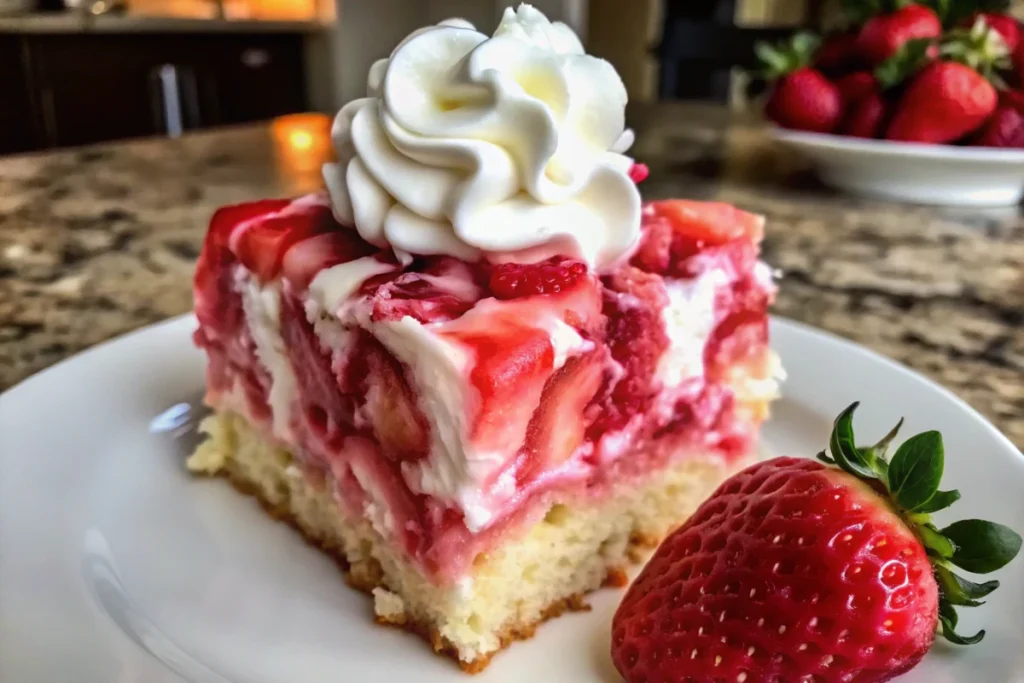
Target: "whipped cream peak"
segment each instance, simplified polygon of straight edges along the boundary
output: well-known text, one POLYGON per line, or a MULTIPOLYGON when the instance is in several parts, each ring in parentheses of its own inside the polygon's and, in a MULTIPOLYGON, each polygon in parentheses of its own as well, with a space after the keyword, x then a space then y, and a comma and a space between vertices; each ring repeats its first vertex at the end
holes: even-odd
POLYGON ((337 115, 332 134, 339 162, 323 167, 336 216, 343 224, 354 225, 364 239, 408 261, 412 255, 446 254, 465 260, 536 262, 556 255, 580 259, 599 271, 613 266, 631 253, 639 238, 641 196, 627 173, 633 161, 624 155, 633 139, 624 122, 626 91, 619 76, 608 62, 587 54, 571 29, 525 4, 507 10, 491 38, 461 20, 451 20, 413 32, 387 58, 374 64, 368 75, 368 97, 348 103, 337 115))

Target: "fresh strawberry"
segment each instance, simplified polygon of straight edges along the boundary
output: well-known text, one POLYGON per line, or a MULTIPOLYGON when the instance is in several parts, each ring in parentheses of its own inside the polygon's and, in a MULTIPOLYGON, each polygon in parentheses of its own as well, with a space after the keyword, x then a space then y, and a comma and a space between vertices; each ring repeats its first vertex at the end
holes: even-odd
POLYGON ((931 647, 940 626, 945 638, 956 644, 977 643, 985 632, 966 638, 956 633, 956 606, 973 606, 999 586, 996 581, 977 584, 955 575, 953 567, 984 575, 1009 563, 1020 550, 1021 537, 1005 526, 979 520, 964 520, 938 530, 929 516, 959 500, 959 492, 938 490, 944 461, 941 435, 933 431, 910 438, 887 463, 884 456, 900 425, 874 447, 856 448, 852 424, 855 403, 837 418, 830 442, 831 457, 819 454, 820 461, 783 457, 755 464, 724 482, 685 524, 667 538, 632 585, 612 620, 612 661, 628 683, 712 683, 722 681, 886 681, 914 667, 931 647))
POLYGON ((561 369, 552 375, 545 386, 539 403, 527 428, 523 463, 517 471, 517 477, 520 482, 528 481, 539 472, 547 470, 567 460, 584 441, 587 424, 584 418, 584 411, 600 387, 604 370, 604 358, 602 353, 595 351, 590 353, 570 358, 561 369))
POLYGON ((861 66, 863 61, 858 43, 857 33, 840 33, 826 37, 814 56, 813 66, 820 71, 829 75, 837 75, 848 72, 861 66))
POLYGON ((942 32, 941 21, 934 11, 920 4, 910 4, 890 13, 873 16, 861 28, 858 38, 858 45, 861 52, 871 65, 876 66, 895 54, 909 39, 938 38, 942 32))
POLYGON ((888 112, 888 103, 879 93, 873 93, 854 105, 847 115, 840 130, 842 134, 854 137, 873 139, 879 137, 883 130, 888 112))
POLYGON ((378 252, 376 248, 363 241, 354 230, 342 229, 312 236, 295 243, 284 252, 281 263, 281 273, 296 287, 304 289, 321 270, 378 252))
POLYGON ((1020 35, 1020 27, 1018 21, 1013 17, 1005 14, 976 12, 969 19, 964 22, 964 26, 970 27, 976 24, 979 19, 984 21, 986 25, 992 28, 1001 38, 1009 52, 1013 53, 1018 47, 1020 35))
POLYGON ((975 70, 961 63, 944 61, 929 65, 911 82, 897 104, 893 118, 885 134, 889 140, 931 143, 950 143, 980 128, 995 110, 998 98, 995 88, 975 70))
POLYGON ((999 91, 999 97, 1000 105, 1010 107, 1024 114, 1024 91, 1009 89, 999 91))
POLYGON ((801 31, 788 41, 776 46, 758 42, 755 48, 759 59, 763 63, 765 76, 774 82, 765 110, 766 116, 781 126, 788 128, 818 132, 830 132, 839 122, 842 106, 842 100, 838 90, 821 72, 809 66, 819 43, 819 38, 801 31))
POLYGON ((1024 41, 1018 41, 1017 47, 1012 54, 1012 68, 1016 76, 1016 82, 1018 86, 1024 87, 1024 41))
POLYGON ((872 73, 864 71, 856 71, 836 80, 835 84, 840 93, 844 106, 849 107, 858 103, 870 95, 878 93, 879 89, 878 82, 872 73))
POLYGON ((839 122, 842 110, 842 100, 839 89, 818 71, 806 67, 797 70, 781 79, 776 83, 766 106, 766 116, 782 127, 798 130, 825 133, 833 131, 839 122))
POLYGON ((980 18, 970 27, 953 29, 943 38, 941 52, 944 58, 960 62, 979 72, 988 79, 999 82, 999 73, 1012 68, 1011 51, 1000 33, 980 18))
POLYGON ((581 279, 587 277, 587 266, 581 262, 553 258, 543 262, 534 264, 507 263, 494 266, 490 278, 489 286, 495 297, 501 299, 513 299, 522 297, 546 294, 553 294, 572 287, 581 279))
POLYGON ((1024 116, 1019 109, 1004 104, 999 106, 993 115, 983 128, 980 135, 975 144, 979 146, 1009 148, 1024 148, 1024 116))

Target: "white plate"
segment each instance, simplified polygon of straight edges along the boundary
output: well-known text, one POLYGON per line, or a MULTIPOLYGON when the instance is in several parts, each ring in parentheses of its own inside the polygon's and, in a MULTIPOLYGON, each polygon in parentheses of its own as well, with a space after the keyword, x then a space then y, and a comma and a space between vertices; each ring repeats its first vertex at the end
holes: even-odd
POLYGON ((1006 206, 1018 203, 1024 195, 1024 150, 893 142, 788 130, 772 126, 772 133, 777 140, 797 150, 813 162, 823 180, 834 187, 854 193, 924 204, 978 206, 1006 206))
MULTIPOLYGON (((195 322, 189 315, 95 348, 34 377, 0 397, 0 679, 6 683, 86 683, 190 681, 202 683, 422 681, 428 683, 468 681, 449 661, 433 656, 418 638, 371 624, 369 601, 345 586, 334 565, 221 481, 190 481, 182 465, 194 442, 182 403, 197 402, 203 383, 203 358, 189 340, 195 322)), ((1024 459, 1006 438, 953 395, 899 366, 854 345, 794 323, 775 320, 771 333, 791 376, 764 436, 769 448, 778 453, 813 454, 825 443, 832 417, 854 399, 865 401, 857 416, 858 431, 865 440, 883 434, 900 414, 907 416, 906 433, 941 427, 947 443, 947 487, 955 484, 965 497, 954 509, 961 517, 981 516, 1024 529, 1024 459)), ((608 655, 610 618, 621 592, 608 590, 595 595, 592 613, 566 616, 542 627, 536 638, 500 654, 477 682, 617 681, 608 655)), ((936 683, 1020 681, 1024 666, 1024 563, 1019 559, 997 575, 1005 584, 987 606, 964 611, 964 633, 984 623, 989 637, 972 649, 939 645, 905 681, 936 683)))

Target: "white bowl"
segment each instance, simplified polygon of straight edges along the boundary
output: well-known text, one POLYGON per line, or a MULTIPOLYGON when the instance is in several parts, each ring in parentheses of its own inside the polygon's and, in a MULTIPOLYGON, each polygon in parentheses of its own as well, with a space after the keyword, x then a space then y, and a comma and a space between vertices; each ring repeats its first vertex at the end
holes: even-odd
POLYGON ((872 140, 827 134, 795 131, 772 127, 772 134, 780 142, 800 152, 814 163, 822 180, 839 189, 855 193, 923 204, 973 206, 1005 206, 1018 203, 1024 196, 1024 150, 940 145, 872 140))

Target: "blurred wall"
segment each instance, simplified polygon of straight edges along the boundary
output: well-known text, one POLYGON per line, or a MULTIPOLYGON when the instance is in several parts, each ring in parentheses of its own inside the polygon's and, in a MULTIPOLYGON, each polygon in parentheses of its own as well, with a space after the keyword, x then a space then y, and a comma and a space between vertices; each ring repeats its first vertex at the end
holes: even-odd
MULTIPOLYGON (((662 26, 662 0, 589 0, 587 30, 589 51, 608 60, 619 72, 625 84, 631 100, 642 101, 657 98, 658 63, 651 51, 661 38, 662 26)), ((789 25, 801 22, 807 11, 807 0, 737 0, 735 22, 742 25, 789 25)))
MULTIPOLYGON (((365 95, 367 71, 373 62, 388 55, 393 47, 409 33, 418 28, 452 17, 461 17, 471 22, 482 31, 489 33, 494 29, 501 14, 515 0, 337 0, 337 22, 334 59, 337 66, 334 87, 334 99, 337 106, 352 99, 365 95)), ((574 27, 578 32, 585 33, 587 0, 531 0, 531 3, 553 20, 562 20, 574 27)))

